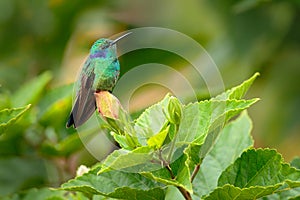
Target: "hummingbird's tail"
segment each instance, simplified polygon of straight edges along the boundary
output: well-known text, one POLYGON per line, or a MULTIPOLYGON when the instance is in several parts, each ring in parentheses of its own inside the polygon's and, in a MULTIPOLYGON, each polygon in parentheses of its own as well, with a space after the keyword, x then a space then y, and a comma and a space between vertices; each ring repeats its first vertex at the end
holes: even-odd
POLYGON ((96 103, 95 98, 93 94, 91 96, 91 94, 86 97, 83 97, 85 101, 84 100, 84 104, 82 101, 83 99, 82 98, 78 98, 76 101, 68 120, 66 126, 68 128, 72 126, 73 124, 74 128, 76 128, 80 126, 88 120, 96 110, 96 103))
POLYGON ((71 113, 68 119, 66 126, 68 128, 72 126, 73 124, 75 129, 76 127, 74 123, 73 113, 71 113))

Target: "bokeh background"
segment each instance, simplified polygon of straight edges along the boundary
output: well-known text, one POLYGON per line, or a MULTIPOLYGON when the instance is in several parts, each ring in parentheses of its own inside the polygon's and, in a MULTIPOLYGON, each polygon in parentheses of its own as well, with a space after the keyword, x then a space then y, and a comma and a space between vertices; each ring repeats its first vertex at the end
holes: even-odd
MULTIPOLYGON (((73 176, 78 165, 85 164, 89 166, 97 161, 83 146, 81 140, 74 129, 66 129, 65 124, 72 102, 73 83, 92 43, 100 37, 107 37, 132 28, 149 26, 169 28, 183 33, 197 41, 204 47, 216 63, 222 76, 226 89, 236 85, 258 71, 262 75, 256 80, 247 97, 258 97, 262 100, 249 110, 254 125, 253 132, 256 147, 264 147, 277 148, 287 162, 300 154, 300 28, 300 0, 285 1, 281 0, 239 0, 224 1, 216 0, 191 0, 141 1, 137 0, 109 1, 76 0, 72 1, 60 0, 0 0, 0 109, 23 106, 32 104, 29 112, 4 134, 0 136, 0 196, 14 193, 32 187, 55 186, 73 176)), ((138 65, 151 62, 162 63, 183 71, 188 63, 168 52, 152 49, 147 49, 129 53, 121 57, 121 75, 138 65)), ((132 111, 137 112, 162 98, 168 89, 155 85, 148 85, 138 90, 132 99, 132 111)), ((102 149, 99 153, 102 157, 111 151, 111 147, 100 141, 92 141, 95 147, 102 149)), ((204 85, 199 84, 198 99, 204 99, 209 97, 204 85)), ((93 131, 82 134, 88 139, 93 131)))

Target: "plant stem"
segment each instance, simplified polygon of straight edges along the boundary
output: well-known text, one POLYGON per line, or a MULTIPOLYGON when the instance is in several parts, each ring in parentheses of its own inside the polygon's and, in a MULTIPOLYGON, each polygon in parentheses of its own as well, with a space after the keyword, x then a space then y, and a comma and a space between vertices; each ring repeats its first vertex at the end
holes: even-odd
MULTIPOLYGON (((177 187, 186 200, 192 200, 191 196, 189 192, 183 188, 179 186, 177 186, 177 187)), ((166 168, 169 172, 172 179, 173 179, 177 178, 175 177, 169 164, 165 166, 166 168)))
POLYGON ((192 200, 190 193, 183 188, 178 186, 179 187, 177 187, 186 200, 192 200))
POLYGON ((175 128, 175 135, 172 142, 169 154, 167 158, 168 162, 169 160, 170 162, 172 154, 174 149, 176 140, 177 132, 179 128, 179 127, 176 123, 175 128))
POLYGON ((195 167, 193 172, 191 176, 191 183, 192 183, 198 172, 200 168, 200 164, 197 164, 195 167))
MULTIPOLYGON (((172 171, 172 170, 169 163, 165 160, 162 158, 161 151, 159 151, 159 157, 162 163, 169 172, 172 179, 175 179, 176 178, 172 171)), ((191 196, 189 192, 183 188, 179 186, 177 186, 177 187, 186 200, 192 200, 191 196)))
POLYGON ((176 178, 173 173, 171 167, 168 165, 165 166, 166 168, 169 172, 172 179, 175 179, 176 178))
POLYGON ((168 170, 170 174, 172 179, 176 178, 175 177, 169 164, 162 156, 162 152, 160 149, 158 154, 160 161, 161 161, 163 166, 168 170))

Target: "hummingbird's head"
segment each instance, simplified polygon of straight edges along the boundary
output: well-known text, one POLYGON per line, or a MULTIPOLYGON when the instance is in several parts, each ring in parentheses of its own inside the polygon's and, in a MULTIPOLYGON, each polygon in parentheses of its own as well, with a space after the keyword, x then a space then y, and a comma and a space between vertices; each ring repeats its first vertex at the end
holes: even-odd
POLYGON ((116 51, 116 42, 130 34, 132 32, 129 32, 121 36, 114 40, 112 40, 105 38, 98 39, 92 46, 91 49, 91 54, 93 54, 100 51, 116 51))
POLYGON ((91 49, 95 51, 103 50, 111 46, 112 40, 104 38, 100 38, 102 39, 99 39, 93 44, 91 49))

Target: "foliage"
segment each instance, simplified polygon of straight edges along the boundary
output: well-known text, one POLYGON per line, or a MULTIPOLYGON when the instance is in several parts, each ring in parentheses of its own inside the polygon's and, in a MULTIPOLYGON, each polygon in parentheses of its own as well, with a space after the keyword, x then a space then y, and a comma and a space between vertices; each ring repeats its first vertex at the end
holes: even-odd
POLYGON ((39 185, 46 186, 50 183, 58 183, 60 179, 64 180, 68 175, 65 170, 60 170, 55 167, 62 167, 58 164, 59 160, 68 160, 70 154, 74 154, 83 147, 79 137, 74 131, 65 129, 65 119, 69 112, 71 100, 72 85, 63 86, 52 89, 48 87, 49 83, 52 79, 51 72, 46 72, 23 85, 13 94, 6 93, 0 95, 5 95, 6 101, 1 102, 0 121, 0 156, 1 170, 0 181, 0 194, 1 196, 13 193, 39 185))
MULTIPOLYGON (((250 134, 252 127, 252 121, 245 110, 259 100, 257 99, 246 100, 242 98, 259 74, 255 74, 250 79, 214 98, 184 105, 176 98, 168 95, 161 101, 145 110, 135 121, 130 121, 130 116, 125 112, 117 99, 108 92, 101 92, 96 96, 98 109, 111 134, 120 144, 121 148, 113 152, 102 162, 97 164, 91 169, 78 174, 76 178, 72 179, 55 189, 33 189, 5 198, 20 199, 40 198, 73 199, 102 198, 129 199, 214 199, 218 198, 227 199, 253 199, 264 198, 269 199, 283 197, 287 198, 300 196, 298 189, 300 185, 300 171, 284 161, 280 154, 271 149, 253 149, 253 140, 250 134), (238 117, 231 121, 234 116, 238 117)), ((62 155, 69 154, 77 150, 80 145, 76 148, 67 145, 65 150, 57 147, 67 140, 74 141, 74 135, 70 135, 50 149, 49 141, 45 141, 49 146, 46 152, 45 145, 41 147, 42 152, 49 155, 62 155)), ((15 116, 7 112, 8 118, 21 115, 28 107, 17 109, 15 116)), ((24 160, 14 160, 10 163, 17 162, 23 165, 23 170, 26 170, 24 160)), ((297 167, 298 159, 294 159, 293 165, 297 167)), ((8 167, 7 159, 2 166, 8 167)), ((3 136, 9 136, 10 132, 5 132, 3 136)), ((39 165, 38 160, 31 162, 39 165)), ((55 104, 59 99, 51 101, 55 104)), ((50 106, 52 110, 56 106, 50 106)))
MULTIPOLYGON (((245 110, 258 99, 244 100, 239 99, 244 95, 259 74, 255 75, 240 85, 229 90, 215 98, 186 105, 182 105, 177 99, 168 95, 161 101, 145 110, 130 126, 135 130, 134 134, 123 130, 117 132, 118 126, 112 128, 110 133, 128 137, 134 137, 134 145, 127 140, 123 140, 122 148, 113 152, 102 162, 98 164, 89 171, 63 184, 61 189, 71 191, 82 192, 88 196, 99 195, 120 199, 175 199, 219 199, 256 199, 289 191, 300 186, 300 171, 285 163, 280 155, 275 150, 267 149, 254 149, 250 133, 252 129, 252 122, 245 110), (242 112, 240 116, 234 120, 227 123, 231 118, 242 112)), ((106 101, 111 107, 120 106, 118 101, 106 101)), ((112 121, 123 121, 121 116, 107 121, 110 125, 112 121)), ((113 115, 103 115, 106 120, 113 115)), ((102 105, 98 104, 100 111, 102 105)), ((289 197, 298 195, 294 194, 289 197)))
POLYGON ((0 134, 4 132, 7 128, 15 123, 19 117, 20 117, 30 108, 30 104, 27 106, 18 108, 8 109, 4 109, 0 111, 0 117, 1 121, 0 128, 0 134))

